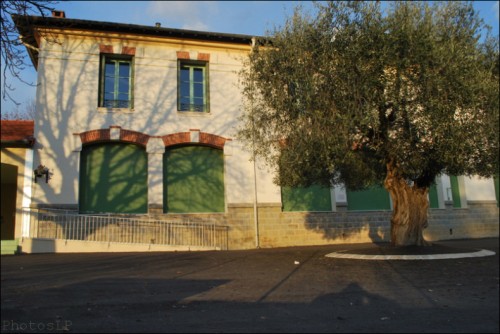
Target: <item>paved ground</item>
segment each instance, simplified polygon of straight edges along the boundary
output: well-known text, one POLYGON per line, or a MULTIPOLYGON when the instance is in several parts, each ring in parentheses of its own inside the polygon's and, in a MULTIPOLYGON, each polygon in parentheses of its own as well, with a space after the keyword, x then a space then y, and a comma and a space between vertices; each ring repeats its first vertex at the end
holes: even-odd
POLYGON ((102 254, 47 254, 12 256, 1 256, 1 310, 2 332, 226 332, 422 332, 499 333, 499 239, 495 238, 440 242, 440 246, 470 250, 487 249, 497 253, 493 256, 456 259, 413 261, 370 261, 324 257, 329 253, 344 250, 377 248, 372 244, 342 245, 215 252, 134 253, 102 254))

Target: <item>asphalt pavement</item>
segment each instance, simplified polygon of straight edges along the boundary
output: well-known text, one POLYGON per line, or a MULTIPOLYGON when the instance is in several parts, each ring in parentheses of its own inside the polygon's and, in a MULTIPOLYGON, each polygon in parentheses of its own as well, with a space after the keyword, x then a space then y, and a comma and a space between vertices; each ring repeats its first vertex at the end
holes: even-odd
POLYGON ((32 254, 1 257, 1 333, 111 333, 130 332, 187 333, 288 333, 297 332, 404 333, 499 333, 499 238, 439 241, 435 250, 456 249, 460 252, 486 250, 496 252, 489 256, 411 261, 397 260, 370 261, 359 259, 332 258, 325 255, 337 252, 355 253, 359 249, 373 253, 387 252, 376 244, 356 244, 227 251, 140 253, 32 254))

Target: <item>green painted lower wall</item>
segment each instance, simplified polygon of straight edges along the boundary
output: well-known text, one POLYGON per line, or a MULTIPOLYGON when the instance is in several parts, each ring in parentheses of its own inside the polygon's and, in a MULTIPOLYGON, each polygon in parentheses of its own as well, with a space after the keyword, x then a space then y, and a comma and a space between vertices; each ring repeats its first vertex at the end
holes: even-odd
POLYGON ((225 212, 224 189, 224 163, 222 150, 200 146, 184 146, 170 149, 165 152, 163 161, 164 171, 164 212, 169 213, 194 213, 225 212))
POLYGON ((331 193, 329 188, 318 186, 312 186, 307 188, 301 187, 294 188, 288 187, 282 187, 282 199, 283 211, 311 211, 315 212, 322 211, 332 211, 331 198, 331 193))
POLYGON ((458 208, 462 207, 461 206, 460 192, 458 178, 457 176, 450 176, 450 180, 451 188, 452 193, 453 207, 458 208))
POLYGON ((136 145, 120 143, 107 143, 85 146, 82 151, 81 155, 79 208, 81 213, 147 213, 148 198, 147 171, 148 162, 147 155, 144 149, 136 145))
POLYGON ((439 203, 438 196, 437 187, 434 183, 434 185, 431 185, 429 189, 429 204, 430 208, 439 208, 439 203))
POLYGON ((347 200, 348 204, 347 208, 351 211, 362 210, 389 210, 391 209, 389 193, 383 187, 379 186, 374 186, 367 189, 358 191, 346 190, 347 200))

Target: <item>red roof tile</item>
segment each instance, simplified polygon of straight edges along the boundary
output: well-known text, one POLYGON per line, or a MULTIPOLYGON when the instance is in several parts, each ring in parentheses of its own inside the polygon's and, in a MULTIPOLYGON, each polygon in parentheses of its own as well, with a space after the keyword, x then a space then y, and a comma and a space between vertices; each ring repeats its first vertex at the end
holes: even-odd
POLYGON ((30 120, 0 120, 0 139, 2 142, 7 141, 20 141, 24 140, 28 138, 33 138, 34 132, 34 121, 30 120))

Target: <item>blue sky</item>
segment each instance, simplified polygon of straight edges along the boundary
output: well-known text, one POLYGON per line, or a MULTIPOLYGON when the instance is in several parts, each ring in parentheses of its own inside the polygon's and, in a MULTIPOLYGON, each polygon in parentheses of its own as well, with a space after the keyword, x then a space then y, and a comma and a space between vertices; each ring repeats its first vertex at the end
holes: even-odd
MULTIPOLYGON (((301 4, 307 9, 314 8, 310 1, 62 1, 55 5, 56 9, 65 11, 67 18, 147 25, 153 26, 158 21, 163 27, 251 35, 265 35, 266 31, 283 24, 287 15, 292 13, 293 9, 296 5, 301 4)), ((499 1, 478 1, 473 4, 485 22, 491 26, 495 35, 499 34, 499 1)), ((35 88, 12 80, 12 84, 16 87, 16 91, 10 94, 19 102, 24 104, 35 98, 35 88)), ((36 83, 36 72, 32 67, 23 71, 23 78, 27 81, 36 83)), ((2 112, 15 109, 15 105, 11 102, 1 99, 2 112)))

